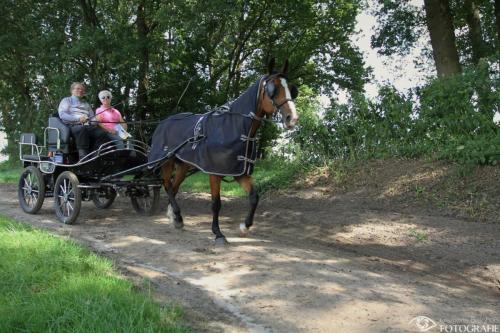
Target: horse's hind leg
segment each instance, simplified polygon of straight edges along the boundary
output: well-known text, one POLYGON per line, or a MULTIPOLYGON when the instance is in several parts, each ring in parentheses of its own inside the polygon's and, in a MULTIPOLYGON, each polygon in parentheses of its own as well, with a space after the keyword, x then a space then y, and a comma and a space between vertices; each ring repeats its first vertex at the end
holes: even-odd
POLYGON ((215 241, 216 245, 224 245, 228 243, 224 235, 221 233, 219 225, 219 214, 221 206, 220 192, 221 178, 220 176, 210 175, 209 178, 211 191, 213 220, 212 223, 212 231, 215 235, 215 241))
POLYGON ((252 183, 252 177, 244 175, 246 176, 235 177, 236 180, 249 196, 250 209, 244 223, 240 223, 240 231, 242 236, 244 236, 248 233, 249 229, 253 224, 254 215, 259 201, 259 196, 252 183))
MULTIPOLYGON (((179 229, 183 228, 183 220, 180 212, 180 208, 176 201, 175 196, 180 184, 182 181, 177 184, 178 178, 177 169, 174 184, 172 184, 171 179, 173 173, 175 168, 175 160, 169 160, 163 165, 161 170, 164 183, 164 187, 167 193, 169 200, 169 205, 167 213, 170 219, 173 223, 175 228, 179 229), (170 214, 170 209, 172 210, 172 214, 170 214)), ((185 172, 184 175, 185 178, 185 172)))

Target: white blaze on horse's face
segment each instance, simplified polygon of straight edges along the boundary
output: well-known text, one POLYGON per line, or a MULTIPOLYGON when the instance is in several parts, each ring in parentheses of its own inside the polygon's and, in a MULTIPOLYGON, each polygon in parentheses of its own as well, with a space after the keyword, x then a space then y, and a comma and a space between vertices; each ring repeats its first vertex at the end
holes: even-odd
POLYGON ((281 108, 282 111, 283 123, 286 129, 293 129, 297 123, 299 117, 294 104, 287 82, 285 78, 280 78, 281 84, 284 89, 285 93, 285 97, 287 101, 281 108), (283 107, 288 104, 288 110, 285 110, 283 107))

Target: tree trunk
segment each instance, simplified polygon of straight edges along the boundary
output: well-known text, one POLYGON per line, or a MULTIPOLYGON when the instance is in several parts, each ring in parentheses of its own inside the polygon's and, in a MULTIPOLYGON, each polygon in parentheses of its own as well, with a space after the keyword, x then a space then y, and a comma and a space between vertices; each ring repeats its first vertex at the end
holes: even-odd
POLYGON ((139 119, 144 119, 147 111, 148 101, 147 91, 148 85, 149 52, 149 45, 148 40, 149 28, 146 21, 145 6, 145 1, 143 0, 139 2, 137 13, 137 27, 138 37, 140 45, 139 50, 139 59, 138 80, 137 103, 137 114, 139 119))
MULTIPOLYGON (((83 16, 83 21, 86 27, 90 29, 94 32, 99 28, 99 24, 96 13, 96 2, 91 0, 80 0, 80 5, 82 10, 83 16)), ((93 86, 99 87, 102 86, 102 82, 101 78, 102 74, 98 72, 99 64, 99 57, 97 51, 97 49, 93 49, 89 55, 90 60, 91 60, 89 68, 87 68, 89 77, 93 86)), ((91 104, 94 98, 90 98, 91 104)))
POLYGON ((486 45, 482 33, 481 29, 479 8, 478 7, 475 0, 465 0, 464 4, 464 8, 466 13, 466 19, 469 30, 469 36, 471 44, 472 50, 472 59, 474 64, 478 64, 480 59, 487 56, 486 52, 486 45))
POLYGON ((496 25, 497 39, 496 48, 496 52, 500 52, 500 0, 495 0, 495 13, 496 25))
POLYGON ((424 4, 426 13, 426 19, 431 41, 436 68, 438 76, 448 76, 462 72, 461 69, 457 48, 455 42, 454 27, 453 29, 452 17, 448 0, 424 0, 424 4))

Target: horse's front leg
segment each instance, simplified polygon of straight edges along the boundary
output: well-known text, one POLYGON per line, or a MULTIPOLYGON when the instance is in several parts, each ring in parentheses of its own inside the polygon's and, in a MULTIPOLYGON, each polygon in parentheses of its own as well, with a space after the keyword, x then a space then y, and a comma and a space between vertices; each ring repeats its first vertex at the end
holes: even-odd
POLYGON ((220 192, 221 178, 220 176, 210 175, 209 178, 210 186, 211 190, 212 206, 213 221, 212 222, 212 231, 215 236, 215 241, 216 245, 224 245, 228 243, 225 237, 220 230, 219 223, 219 214, 221 206, 220 192))
POLYGON ((180 208, 175 198, 179 187, 185 177, 186 171, 188 171, 181 167, 175 168, 175 160, 170 160, 163 165, 161 170, 165 189, 167 193, 169 200, 169 205, 167 209, 167 215, 177 230, 183 228, 183 219, 180 210, 180 208), (171 178, 175 169, 175 179, 172 185, 171 178))
POLYGON ((245 236, 249 231, 249 229, 253 224, 254 215, 259 201, 259 196, 253 185, 251 176, 243 175, 245 176, 235 177, 236 180, 249 196, 250 209, 245 220, 245 223, 240 223, 240 228, 241 236, 245 236))

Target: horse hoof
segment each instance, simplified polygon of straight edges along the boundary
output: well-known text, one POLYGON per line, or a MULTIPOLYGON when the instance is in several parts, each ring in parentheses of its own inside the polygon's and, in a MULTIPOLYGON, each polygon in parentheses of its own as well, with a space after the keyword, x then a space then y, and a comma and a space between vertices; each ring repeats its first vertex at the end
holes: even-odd
POLYGON ((226 239, 225 237, 220 237, 215 239, 215 245, 218 246, 224 246, 229 244, 229 243, 226 239))
POLYGON ((249 230, 244 223, 241 223, 239 227, 240 227, 240 236, 243 237, 247 236, 247 235, 249 232, 249 230))
POLYGON ((178 229, 182 229, 184 225, 182 217, 174 217, 173 221, 174 225, 175 228, 178 229))

